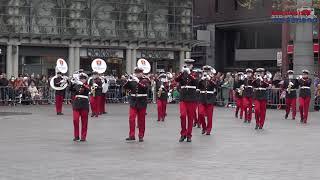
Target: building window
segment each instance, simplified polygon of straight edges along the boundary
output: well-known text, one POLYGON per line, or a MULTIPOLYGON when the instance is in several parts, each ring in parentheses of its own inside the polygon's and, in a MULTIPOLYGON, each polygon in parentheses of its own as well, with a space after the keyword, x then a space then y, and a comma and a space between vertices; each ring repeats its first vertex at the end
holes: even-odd
POLYGON ((218 12, 219 10, 219 0, 215 0, 215 12, 218 12))
POLYGON ((234 9, 237 10, 238 10, 238 4, 237 0, 234 0, 234 9))

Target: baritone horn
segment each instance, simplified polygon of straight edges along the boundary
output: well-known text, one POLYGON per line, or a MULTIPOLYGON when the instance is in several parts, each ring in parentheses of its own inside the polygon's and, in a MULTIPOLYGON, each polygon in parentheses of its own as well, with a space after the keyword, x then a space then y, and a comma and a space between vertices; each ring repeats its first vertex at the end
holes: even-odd
POLYGON ((56 69, 55 67, 56 72, 56 75, 55 76, 51 78, 50 83, 50 87, 55 90, 57 90, 57 91, 66 89, 68 85, 68 77, 64 76, 62 76, 63 80, 59 81, 61 82, 60 86, 55 86, 54 81, 58 76, 57 75, 58 72, 60 72, 64 74, 67 73, 68 69, 68 66, 65 60, 61 58, 59 58, 56 63, 56 69))

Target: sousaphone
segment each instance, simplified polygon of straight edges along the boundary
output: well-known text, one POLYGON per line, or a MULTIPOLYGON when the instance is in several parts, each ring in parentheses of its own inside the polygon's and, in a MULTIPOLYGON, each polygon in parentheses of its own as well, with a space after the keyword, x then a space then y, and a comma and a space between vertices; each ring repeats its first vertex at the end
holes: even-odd
POLYGON ((148 74, 151 70, 151 66, 149 62, 145 59, 139 59, 137 62, 137 67, 141 68, 142 70, 143 68, 143 73, 146 74, 148 74))
MULTIPOLYGON (((65 60, 61 58, 59 58, 56 63, 56 69, 55 67, 56 73, 57 74, 59 72, 63 73, 63 74, 67 73, 68 69, 68 66, 65 60)), ((57 88, 54 84, 54 80, 59 76, 56 75, 55 76, 51 78, 50 83, 51 88, 55 90, 63 90, 67 88, 68 84, 67 82, 68 78, 65 76, 63 76, 63 80, 61 80, 61 85, 58 87, 57 88)))

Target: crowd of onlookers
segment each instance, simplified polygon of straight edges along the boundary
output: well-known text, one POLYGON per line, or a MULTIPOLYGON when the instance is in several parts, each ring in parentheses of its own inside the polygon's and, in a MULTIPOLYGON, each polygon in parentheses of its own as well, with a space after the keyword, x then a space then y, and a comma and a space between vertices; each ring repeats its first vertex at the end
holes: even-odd
MULTIPOLYGON (((50 88, 49 82, 52 77, 48 77, 44 75, 26 74, 21 74, 17 77, 8 77, 3 72, 0 76, 0 103, 3 104, 17 103, 26 104, 43 104, 54 103, 54 90, 50 88)), ((236 72, 230 72, 224 73, 218 72, 215 77, 216 80, 221 87, 217 90, 217 105, 226 106, 234 105, 235 98, 234 83, 240 79, 236 72)), ((120 77, 112 76, 106 76, 109 84, 109 90, 106 97, 109 102, 127 102, 127 93, 122 88, 127 78, 124 74, 120 77)), ((272 86, 269 91, 269 104, 276 106, 277 108, 281 108, 281 105, 285 104, 283 96, 283 90, 281 88, 283 77, 280 72, 275 72, 269 81, 272 86)), ((170 84, 170 102, 179 102, 179 97, 178 84, 174 80, 170 84)), ((154 102, 156 94, 156 85, 155 81, 158 75, 156 74, 149 74, 148 76, 151 81, 151 87, 149 93, 149 100, 154 102)), ((314 85, 316 89, 315 95, 317 104, 320 104, 320 80, 319 76, 314 76, 314 85)), ((67 87, 66 94, 66 103, 69 103, 68 99, 71 99, 70 95, 67 87)), ((172 73, 173 79, 177 74, 172 73)))

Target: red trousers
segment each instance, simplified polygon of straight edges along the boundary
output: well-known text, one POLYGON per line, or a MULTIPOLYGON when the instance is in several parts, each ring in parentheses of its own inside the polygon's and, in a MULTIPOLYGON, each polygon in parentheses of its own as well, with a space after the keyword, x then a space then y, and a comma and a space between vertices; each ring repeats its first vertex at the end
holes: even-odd
POLYGON ((197 102, 195 102, 194 118, 194 124, 200 124, 200 122, 198 118, 199 112, 199 103, 197 102))
POLYGON ((259 127, 263 127, 265 121, 266 115, 266 110, 267 100, 256 100, 254 101, 255 105, 255 115, 256 123, 259 127))
POLYGON ((214 106, 211 104, 200 104, 199 107, 199 120, 202 125, 203 130, 207 132, 206 133, 210 134, 212 129, 212 125, 213 119, 212 121, 214 106), (205 117, 207 117, 207 122, 205 121, 205 117))
POLYGON ((292 118, 295 119, 296 115, 296 98, 286 98, 286 114, 288 115, 290 113, 290 109, 292 109, 292 118))
POLYGON ((98 103, 97 106, 97 110, 99 114, 103 114, 101 113, 105 112, 105 94, 101 95, 103 96, 97 96, 98 103))
POLYGON ((309 110, 310 102, 311 97, 300 97, 299 100, 299 107, 301 119, 302 119, 304 123, 307 123, 308 115, 309 110))
POLYGON ((99 101, 99 100, 98 96, 90 96, 90 102, 91 110, 93 114, 98 114, 99 112, 99 108, 98 110, 99 105, 98 107, 99 101))
POLYGON ((129 129, 130 129, 129 133, 129 137, 135 137, 136 119, 137 116, 138 121, 139 135, 138 133, 139 138, 143 138, 145 133, 145 124, 146 108, 141 108, 141 109, 130 107, 129 112, 129 129))
POLYGON ((62 111, 62 106, 64 98, 64 96, 59 95, 55 95, 55 103, 56 111, 57 113, 61 113, 62 111))
POLYGON ((79 125, 80 119, 81 117, 81 139, 85 140, 87 135, 88 119, 88 110, 82 109, 78 109, 80 110, 73 110, 73 116, 74 132, 74 136, 75 138, 79 138, 80 136, 79 129, 79 125))
POLYGON ((192 133, 193 123, 194 117, 196 113, 195 114, 196 108, 196 104, 197 103, 193 102, 180 101, 180 111, 181 129, 181 133, 180 131, 181 136, 186 136, 190 138, 192 137, 192 133), (188 122, 187 120, 188 118, 188 122))
POLYGON ((250 121, 252 120, 252 100, 253 102, 252 98, 248 97, 243 97, 243 104, 245 116, 245 120, 250 121))
POLYGON ((101 97, 101 101, 100 99, 101 103, 100 101, 101 105, 101 110, 100 108, 101 112, 101 113, 105 113, 106 111, 106 95, 104 92, 101 97))
POLYGON ((243 101, 244 101, 242 97, 236 97, 236 116, 238 116, 239 109, 240 111, 240 119, 242 119, 244 111, 245 110, 243 101))
POLYGON ((158 121, 162 120, 163 121, 164 121, 166 114, 167 100, 159 99, 158 98, 157 103, 158 117, 158 121))

